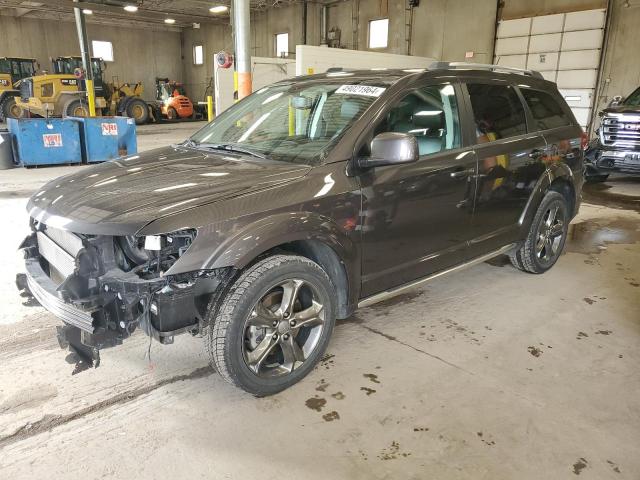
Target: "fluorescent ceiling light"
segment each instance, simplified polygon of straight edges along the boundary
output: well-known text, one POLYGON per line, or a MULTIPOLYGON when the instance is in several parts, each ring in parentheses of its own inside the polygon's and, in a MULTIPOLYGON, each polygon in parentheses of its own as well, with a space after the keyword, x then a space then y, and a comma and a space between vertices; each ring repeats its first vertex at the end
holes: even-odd
POLYGON ((93 13, 93 11, 89 9, 83 9, 83 14, 88 15, 92 15, 93 13))
POLYGON ((209 11, 212 13, 222 13, 227 11, 228 9, 228 7, 224 5, 218 5, 210 8, 209 11))
POLYGON ((170 24, 175 24, 176 22, 176 20, 172 18, 166 18, 164 21, 165 23, 170 24))
POLYGON ((125 6, 124 5, 124 10, 128 12, 134 13, 138 11, 138 7, 136 5, 132 5, 130 4, 125 6))

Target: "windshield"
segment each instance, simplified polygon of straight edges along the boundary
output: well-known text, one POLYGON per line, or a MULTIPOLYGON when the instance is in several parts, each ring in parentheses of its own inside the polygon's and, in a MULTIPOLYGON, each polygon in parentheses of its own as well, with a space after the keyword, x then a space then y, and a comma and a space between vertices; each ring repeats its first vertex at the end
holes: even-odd
POLYGON ((341 79, 333 82, 279 84, 263 88, 232 107, 193 136, 190 140, 195 144, 242 149, 273 160, 310 165, 316 164, 324 158, 331 148, 345 133, 349 128, 386 89, 387 84, 376 80, 364 82, 341 79))
POLYGON ((640 106, 640 88, 637 88, 631 95, 625 99, 623 103, 624 105, 635 106, 640 106))

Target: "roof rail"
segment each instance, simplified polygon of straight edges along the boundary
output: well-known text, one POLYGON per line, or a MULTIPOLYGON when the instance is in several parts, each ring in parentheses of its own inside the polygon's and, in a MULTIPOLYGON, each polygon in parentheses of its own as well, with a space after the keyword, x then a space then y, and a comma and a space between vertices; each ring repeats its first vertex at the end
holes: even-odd
POLYGON ((469 63, 463 62, 434 62, 429 67, 430 70, 461 69, 491 70, 490 71, 517 73, 530 76, 537 78, 544 79, 541 73, 537 71, 491 64, 469 63))

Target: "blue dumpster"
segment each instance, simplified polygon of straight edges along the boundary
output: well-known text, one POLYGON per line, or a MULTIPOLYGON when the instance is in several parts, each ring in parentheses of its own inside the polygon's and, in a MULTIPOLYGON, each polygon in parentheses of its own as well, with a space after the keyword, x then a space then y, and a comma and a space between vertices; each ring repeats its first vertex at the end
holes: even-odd
POLYGON ((8 128, 14 139, 14 155, 17 163, 24 166, 71 164, 81 163, 82 157, 78 123, 67 119, 18 119, 8 118, 8 128))
POLYGON ((100 117, 90 118, 70 117, 80 125, 80 134, 82 146, 82 158, 84 163, 102 162, 137 153, 136 125, 134 119, 123 117, 100 117))

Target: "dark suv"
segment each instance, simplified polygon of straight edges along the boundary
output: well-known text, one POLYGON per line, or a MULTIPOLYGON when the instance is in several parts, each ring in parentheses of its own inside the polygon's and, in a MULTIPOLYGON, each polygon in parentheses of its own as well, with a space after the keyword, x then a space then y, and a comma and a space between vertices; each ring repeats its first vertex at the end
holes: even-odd
POLYGON ((105 163, 50 182, 30 199, 28 207, 33 233, 23 242, 27 272, 25 286, 44 307, 64 320, 58 334, 61 345, 97 362, 99 349, 119 344, 138 328, 165 345, 181 332, 202 335, 212 363, 224 378, 254 395, 271 395, 304 378, 325 351, 336 319, 348 318, 358 307, 370 305, 442 274, 506 253, 523 272, 543 273, 555 263, 563 248, 569 223, 578 210, 583 179, 583 133, 555 86, 534 72, 514 71, 494 66, 436 64, 425 70, 340 71, 288 80, 261 89, 228 110, 184 143, 105 163))

